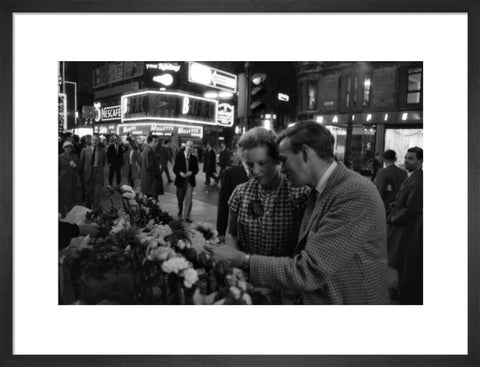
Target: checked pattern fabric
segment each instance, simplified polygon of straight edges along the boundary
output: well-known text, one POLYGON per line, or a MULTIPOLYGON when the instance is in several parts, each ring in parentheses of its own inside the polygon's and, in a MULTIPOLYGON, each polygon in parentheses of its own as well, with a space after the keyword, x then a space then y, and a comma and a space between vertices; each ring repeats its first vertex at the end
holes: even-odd
POLYGON ((384 205, 378 191, 372 182, 339 164, 333 172, 312 213, 312 219, 303 236, 300 236, 294 258, 258 256, 253 254, 250 259, 250 279, 255 285, 295 292, 301 295, 301 304, 388 304, 386 237, 386 225, 384 205))
POLYGON ((296 244, 297 236, 304 208, 309 196, 310 189, 306 186, 293 188, 284 175, 277 189, 265 190, 253 179, 237 186, 229 199, 229 208, 237 213, 237 235, 239 248, 246 253, 268 256, 292 256, 296 244), (254 202, 263 208, 256 213, 252 212, 252 206, 254 202))

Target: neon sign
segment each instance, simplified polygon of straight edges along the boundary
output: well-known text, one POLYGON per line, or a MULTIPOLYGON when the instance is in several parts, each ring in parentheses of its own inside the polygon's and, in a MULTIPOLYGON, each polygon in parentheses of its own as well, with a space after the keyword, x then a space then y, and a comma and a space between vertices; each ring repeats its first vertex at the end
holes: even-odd
POLYGON ((217 125, 218 101, 178 92, 160 91, 144 91, 121 96, 121 119, 122 123, 136 121, 148 120, 153 121, 186 122, 188 123, 217 125))
POLYGON ((140 123, 130 124, 126 123, 118 126, 118 135, 124 135, 128 134, 133 135, 148 135, 151 133, 155 135, 162 136, 172 136, 176 132, 179 136, 192 137, 203 138, 203 126, 192 126, 179 124, 157 123, 140 123))
POLYGON ((175 63, 157 63, 155 64, 146 64, 145 66, 147 70, 151 69, 158 70, 167 71, 171 71, 178 72, 179 71, 181 67, 179 64, 175 63))
POLYGON ((100 103, 94 103, 95 113, 95 122, 104 121, 120 120, 121 116, 121 107, 120 105, 105 107, 102 108, 100 103))
POLYGON ((220 103, 218 107, 218 123, 223 126, 227 126, 228 127, 233 126, 234 120, 234 106, 226 103, 220 103))
POLYGON ((201 64, 194 62, 189 62, 189 69, 188 78, 189 82, 205 85, 222 90, 231 92, 235 93, 237 90, 237 75, 233 74, 217 69, 201 64))

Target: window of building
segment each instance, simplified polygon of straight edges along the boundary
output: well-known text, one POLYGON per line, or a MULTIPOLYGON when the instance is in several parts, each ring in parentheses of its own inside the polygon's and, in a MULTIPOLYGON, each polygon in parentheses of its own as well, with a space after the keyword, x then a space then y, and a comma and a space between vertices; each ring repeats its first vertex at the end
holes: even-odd
POLYGON ((347 82, 346 99, 346 107, 349 108, 350 106, 351 87, 351 76, 348 76, 347 78, 347 82))
POLYGON ((363 91, 363 95, 362 106, 365 107, 369 106, 370 100, 371 80, 371 74, 367 74, 364 76, 363 91))
POLYGON ((316 109, 317 90, 315 81, 312 81, 308 83, 308 108, 309 110, 313 110, 316 109))
POLYGON ((423 129, 391 128, 387 128, 385 134, 385 150, 390 149, 395 150, 397 158, 396 164, 403 168, 404 166, 404 158, 406 154, 408 149, 415 146, 423 147, 423 129))
POLYGON ((408 76, 407 97, 407 104, 417 104, 421 102, 422 84, 422 67, 418 67, 414 68, 408 68, 408 76))

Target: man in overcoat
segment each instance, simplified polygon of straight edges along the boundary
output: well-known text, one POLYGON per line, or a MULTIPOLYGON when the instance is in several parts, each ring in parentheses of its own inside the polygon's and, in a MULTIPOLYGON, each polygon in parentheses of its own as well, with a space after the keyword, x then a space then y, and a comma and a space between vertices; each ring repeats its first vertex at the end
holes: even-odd
POLYGON ((411 237, 418 225, 423 213, 423 172, 422 168, 423 162, 423 150, 418 147, 414 147, 407 150, 405 158, 405 168, 408 172, 408 176, 401 185, 397 195, 387 218, 388 228, 388 254, 389 266, 398 271, 399 282, 401 283, 407 254, 407 250, 411 237))
POLYGON ((209 142, 207 142, 206 146, 206 150, 204 160, 204 167, 203 171, 205 172, 205 185, 210 185, 210 180, 211 178, 216 179, 216 154, 214 150, 209 142))
POLYGON ((86 207, 93 208, 99 205, 101 189, 104 185, 104 170, 107 160, 105 151, 99 143, 100 140, 98 135, 93 135, 91 139, 91 145, 83 148, 80 157, 80 167, 85 190, 85 195, 86 207))
POLYGON ((233 266, 240 267, 250 274, 250 279, 255 285, 286 291, 297 295, 296 304, 389 304, 387 279, 386 230, 384 205, 377 190, 371 181, 335 162, 333 152, 332 136, 324 126, 315 122, 300 122, 282 132, 278 138, 280 157, 294 185, 298 186, 306 184, 313 189, 303 217, 293 257, 273 257, 246 254, 228 246, 205 246, 215 258, 229 260, 233 266))
POLYGON ((385 164, 385 168, 380 168, 377 173, 374 182, 384 202, 386 210, 388 210, 391 203, 393 203, 402 183, 407 176, 407 172, 395 165, 395 161, 397 160, 395 151, 391 150, 386 150, 383 154, 383 160, 385 164))
POLYGON ((147 138, 147 142, 142 153, 141 174, 141 192, 151 198, 158 199, 158 195, 163 195, 164 193, 158 155, 156 149, 158 142, 158 138, 150 134, 147 138))

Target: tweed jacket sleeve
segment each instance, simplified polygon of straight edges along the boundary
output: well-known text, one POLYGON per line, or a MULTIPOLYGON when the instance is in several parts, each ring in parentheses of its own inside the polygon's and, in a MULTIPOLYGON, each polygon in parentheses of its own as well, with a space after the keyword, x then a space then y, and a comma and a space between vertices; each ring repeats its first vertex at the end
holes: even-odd
POLYGON ((383 278, 386 274, 386 228, 384 207, 375 186, 362 178, 363 182, 359 185, 330 185, 329 192, 324 194, 317 203, 308 233, 297 246, 294 257, 269 257, 252 255, 250 259, 250 275, 254 284, 276 289, 285 289, 298 292, 304 295, 309 293, 311 303, 383 303, 387 288, 383 278), (320 301, 324 298, 328 301, 320 301))

